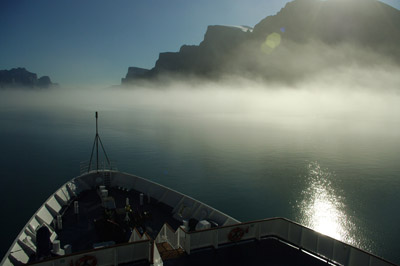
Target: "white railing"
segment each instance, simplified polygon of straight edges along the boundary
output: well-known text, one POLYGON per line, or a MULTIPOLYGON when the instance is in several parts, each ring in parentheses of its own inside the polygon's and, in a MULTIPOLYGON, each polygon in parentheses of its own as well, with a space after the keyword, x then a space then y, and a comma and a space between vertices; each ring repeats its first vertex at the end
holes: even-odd
POLYGON ((92 250, 88 252, 77 253, 73 254, 50 259, 42 261, 31 265, 44 266, 52 266, 63 265, 67 266, 71 265, 75 265, 77 261, 86 256, 90 256, 96 258, 97 262, 97 266, 101 266, 116 265, 124 263, 133 262, 142 260, 146 260, 151 261, 152 259, 150 250, 152 247, 150 240, 143 240, 124 244, 92 250))
POLYGON ((152 259, 153 257, 152 263, 153 261, 152 265, 155 266, 163 266, 163 262, 160 254, 159 253, 158 249, 154 243, 153 244, 152 246, 153 250, 153 254, 152 259))
MULTIPOLYGON (((104 170, 112 171, 116 171, 118 170, 116 161, 110 161, 109 163, 105 161, 100 161, 98 167, 98 171, 106 171, 104 170)), ((92 161, 91 164, 92 165, 89 165, 89 161, 81 161, 80 164, 80 173, 81 175, 92 171, 96 171, 96 161, 92 161)))
POLYGON ((180 231, 178 230, 174 231, 171 226, 168 225, 170 224, 165 223, 161 229, 159 233, 156 238, 155 243, 160 243, 167 242, 175 249, 179 248, 180 247, 179 242, 180 231))
POLYGON ((56 216, 64 206, 69 204, 74 196, 76 187, 71 180, 62 186, 46 200, 42 206, 37 210, 20 232, 1 262, 0 265, 12 265, 20 263, 27 263, 29 260, 29 256, 36 251, 36 231, 41 225, 45 224, 49 229, 51 233, 51 241, 56 240, 57 235, 53 227, 56 216))
POLYGON ((312 254, 328 262, 339 265, 354 266, 366 265, 371 266, 393 266, 394 264, 374 255, 345 243, 322 234, 291 221, 283 218, 273 218, 268 219, 213 228, 199 231, 187 232, 180 228, 175 232, 165 225, 163 228, 170 244, 177 240, 179 246, 181 247, 189 254, 194 250, 206 247, 212 247, 217 248, 222 245, 232 243, 232 230, 240 231, 242 235, 239 241, 254 239, 258 239, 272 237, 276 238, 301 250, 312 254))
POLYGON ((144 233, 142 236, 139 232, 136 227, 135 227, 132 232, 128 242, 134 242, 142 240, 151 240, 151 237, 146 233, 148 232, 144 232, 144 233))

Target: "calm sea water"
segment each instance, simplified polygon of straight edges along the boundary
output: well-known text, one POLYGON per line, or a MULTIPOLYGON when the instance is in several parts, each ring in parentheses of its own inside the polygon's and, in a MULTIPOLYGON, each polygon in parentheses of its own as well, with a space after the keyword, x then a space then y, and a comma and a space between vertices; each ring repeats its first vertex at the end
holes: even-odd
MULTIPOLYGON (((299 116, 287 116, 276 119, 249 119, 240 112, 185 112, 158 110, 139 107, 105 108, 94 106, 100 113, 99 129, 101 138, 110 157, 117 162, 119 170, 135 174, 153 180, 196 198, 242 221, 272 217, 286 217, 321 232, 372 252, 400 264, 400 249, 398 243, 400 236, 400 143, 399 120, 384 121, 379 119, 367 119, 349 122, 345 117, 313 117, 307 121, 299 116)), ((0 254, 5 253, 20 230, 45 199, 62 184, 79 173, 79 162, 89 159, 95 131, 94 109, 90 107, 63 107, 55 106, 43 108, 8 105, 0 109, 0 168, 1 172, 0 187, 1 233, 0 254)))

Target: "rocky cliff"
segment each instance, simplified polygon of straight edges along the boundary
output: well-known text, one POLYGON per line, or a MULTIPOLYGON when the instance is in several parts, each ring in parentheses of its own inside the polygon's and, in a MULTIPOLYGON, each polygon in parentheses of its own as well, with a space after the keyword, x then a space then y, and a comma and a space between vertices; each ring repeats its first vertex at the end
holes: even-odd
POLYGON ((43 76, 38 79, 36 74, 28 71, 24 68, 15 68, 8 70, 0 70, 0 88, 48 88, 55 85, 55 84, 51 82, 50 78, 47 76, 43 76))
POLYGON ((136 67, 130 67, 129 66, 128 71, 125 77, 121 79, 121 83, 123 83, 123 84, 128 82, 131 80, 139 79, 144 77, 148 74, 149 70, 149 69, 140 68, 136 67))
POLYGON ((297 0, 290 2, 275 15, 267 17, 258 23, 253 29, 249 27, 209 26, 202 42, 198 45, 189 46, 183 45, 178 52, 161 53, 153 69, 132 75, 128 74, 122 83, 127 84, 139 79, 150 79, 162 74, 187 76, 187 74, 206 77, 218 77, 225 74, 234 75, 259 76, 269 79, 295 79, 316 71, 320 71, 323 67, 338 64, 346 64, 350 62, 369 63, 366 54, 371 53, 380 55, 400 65, 400 49, 398 45, 400 41, 400 11, 385 4, 374 0, 329 0, 325 1, 315 0, 297 0))

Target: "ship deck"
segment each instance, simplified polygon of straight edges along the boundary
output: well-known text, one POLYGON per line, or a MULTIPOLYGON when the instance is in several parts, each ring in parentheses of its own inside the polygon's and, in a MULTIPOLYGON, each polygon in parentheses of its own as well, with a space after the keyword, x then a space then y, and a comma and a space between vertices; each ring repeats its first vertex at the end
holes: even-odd
POLYGON ((172 217, 172 208, 163 203, 157 201, 153 198, 150 198, 150 203, 145 195, 143 206, 140 206, 140 192, 134 190, 128 191, 116 188, 108 188, 108 195, 114 199, 116 208, 111 215, 106 216, 105 210, 102 206, 102 200, 95 189, 83 191, 79 195, 75 200, 79 202, 79 215, 74 214, 74 206, 73 201, 69 206, 65 208, 62 218, 62 230, 56 230, 62 247, 67 244, 71 245, 72 252, 76 252, 80 251, 93 249, 96 245, 105 245, 109 244, 127 242, 131 234, 131 227, 139 228, 140 233, 146 232, 151 238, 155 239, 162 226, 167 222, 175 231, 181 224, 181 222, 172 217), (128 197, 133 216, 141 221, 134 226, 127 226, 124 220, 125 216, 125 209, 126 199, 128 197), (140 219, 140 216, 145 212, 148 214, 146 218, 140 219), (104 222, 112 219, 112 223, 104 222), (109 227, 110 224, 115 226, 109 227), (120 226, 115 225, 120 224, 120 226))
MULTIPOLYGON (((194 265, 205 266, 203 265, 216 266, 228 265, 232 266, 255 265, 288 266, 292 265, 299 266, 325 266, 329 264, 325 261, 321 260, 298 249, 290 246, 282 242, 275 238, 264 238, 266 239, 246 241, 234 244, 223 246, 217 249, 211 248, 205 248, 194 251, 189 255, 185 253, 179 256, 175 256, 174 258, 163 258, 163 266, 175 266, 194 265)), ((139 261, 135 263, 121 264, 124 266, 143 266, 152 265, 147 261, 139 261)))
POLYGON ((220 247, 217 249, 211 248, 201 249, 194 251, 189 255, 184 255, 180 257, 171 259, 164 260, 163 266, 202 265, 218 266, 225 265, 235 266, 244 265, 261 265, 286 266, 290 265, 303 266, 326 266, 327 262, 321 260, 298 249, 284 243, 275 238, 264 238, 266 239, 245 241, 220 247))
MULTIPOLYGON (((165 266, 196 265, 279 265, 327 265, 326 262, 299 250, 282 242, 275 238, 264 238, 266 239, 245 241, 221 246, 217 249, 213 248, 204 248, 192 251, 190 256, 183 252, 176 256, 166 256, 160 250, 165 266)), ((101 199, 96 189, 84 191, 75 199, 79 202, 79 215, 74 214, 74 206, 73 202, 64 210, 63 219, 63 230, 56 230, 62 246, 69 244, 72 246, 72 252, 76 252, 93 249, 99 243, 106 243, 111 239, 104 239, 96 228, 95 221, 104 218, 105 214, 101 199)), ((181 224, 181 222, 172 217, 172 208, 150 197, 150 204, 145 196, 144 201, 144 205, 140 207, 140 192, 134 190, 128 191, 116 188, 108 188, 108 193, 115 201, 115 212, 114 216, 118 216, 117 211, 121 212, 124 208, 128 197, 133 213, 147 212, 151 213, 151 218, 145 221, 142 226, 146 233, 154 240, 162 227, 167 222, 175 231, 181 224)), ((138 266, 151 264, 147 261, 139 261, 122 265, 134 265, 138 266)), ((117 222, 122 222, 124 214, 120 218, 114 217, 117 222)), ((128 236, 131 232, 126 232, 126 238, 122 241, 127 241, 128 236)), ((114 239, 113 242, 121 242, 121 240, 114 239)))

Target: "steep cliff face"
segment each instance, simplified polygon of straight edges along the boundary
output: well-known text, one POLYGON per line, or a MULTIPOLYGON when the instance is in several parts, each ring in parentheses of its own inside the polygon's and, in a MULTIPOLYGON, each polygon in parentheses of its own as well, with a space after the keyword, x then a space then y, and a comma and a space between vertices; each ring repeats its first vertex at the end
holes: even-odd
POLYGON ((254 35, 258 38, 263 38, 270 33, 278 31, 283 28, 285 29, 285 38, 295 41, 306 41, 310 39, 317 39, 330 44, 334 44, 340 42, 353 42, 359 44, 374 46, 381 45, 392 44, 396 41, 400 40, 400 14, 399 10, 377 1, 373 0, 354 0, 350 1, 338 0, 330 0, 326 1, 314 0, 296 0, 287 4, 277 15, 268 17, 264 19, 254 27, 254 35))
POLYGON ((36 83, 36 86, 43 88, 47 88, 51 86, 52 85, 54 84, 51 81, 49 76, 43 76, 39 78, 36 83))
POLYGON ((204 37, 204 41, 200 45, 200 46, 218 50, 225 49, 233 49, 247 39, 248 39, 253 29, 249 27, 243 26, 225 26, 216 25, 212 26, 208 26, 207 31, 204 37))
MULTIPOLYGON (((140 76, 146 78, 152 78, 160 74, 178 74, 182 75, 191 74, 209 77, 217 77, 224 74, 247 74, 269 78, 292 78, 292 72, 287 69, 302 69, 304 62, 315 60, 315 54, 320 53, 320 58, 314 67, 317 71, 324 64, 328 65, 333 61, 337 63, 337 55, 329 56, 329 52, 321 45, 314 49, 308 43, 318 43, 335 50, 336 46, 351 45, 353 50, 369 49, 375 53, 379 53, 400 64, 400 14, 399 10, 393 8, 383 3, 373 0, 354 0, 350 1, 342 0, 296 0, 290 2, 275 15, 267 17, 258 23, 253 29, 249 27, 209 26, 205 34, 204 39, 198 46, 191 46, 183 45, 178 52, 161 53, 153 69, 140 76)), ((350 48, 347 54, 343 56, 345 60, 351 61, 352 52, 350 48)), ((127 76, 124 82, 135 80, 138 76, 127 76)), ((309 72, 314 71, 308 64, 309 72)), ((354 61, 362 57, 356 55, 354 61)))
POLYGON ((121 79, 121 83, 123 84, 127 84, 131 81, 137 79, 143 78, 144 76, 145 78, 149 71, 149 69, 140 68, 136 67, 129 67, 128 70, 128 74, 127 72, 126 77, 121 79))
POLYGON ((15 87, 24 88, 47 88, 54 85, 48 76, 44 76, 38 79, 36 74, 28 71, 24 68, 14 68, 10 70, 0 70, 0 88, 11 88, 15 87))
POLYGON ((159 58, 156 63, 154 69, 152 69, 152 74, 167 72, 191 73, 201 75, 205 75, 220 71, 226 61, 241 44, 247 40, 252 29, 248 27, 237 27, 213 25, 215 26, 209 26, 204 37, 204 39, 199 46, 193 45, 192 46, 184 45, 180 48, 179 52, 174 52, 160 53, 159 58))

